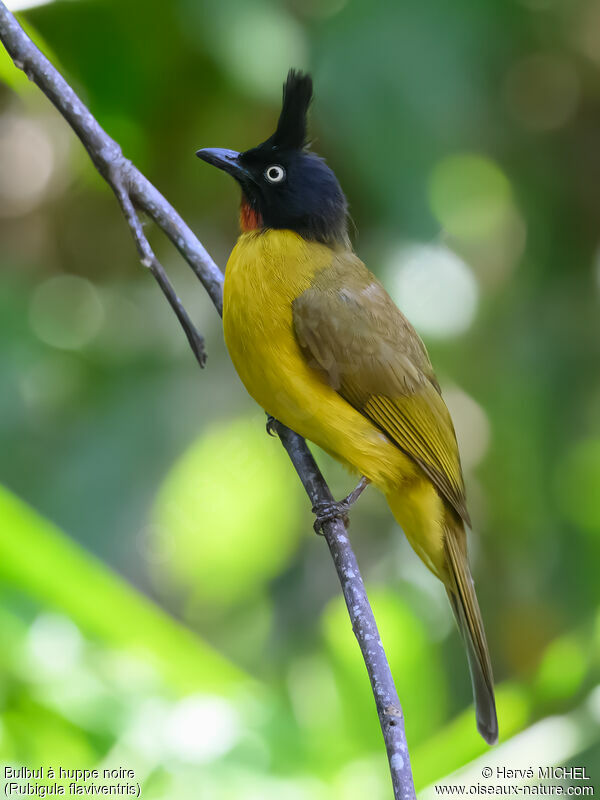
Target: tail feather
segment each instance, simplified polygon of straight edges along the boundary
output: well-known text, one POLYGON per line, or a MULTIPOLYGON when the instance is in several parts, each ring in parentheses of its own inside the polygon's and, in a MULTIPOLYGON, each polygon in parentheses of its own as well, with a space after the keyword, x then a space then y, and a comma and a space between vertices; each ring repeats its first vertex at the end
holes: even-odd
POLYGON ((452 521, 446 528, 444 541, 449 578, 446 588, 453 611, 466 648, 473 689, 477 726, 482 737, 491 745, 498 741, 498 726, 494 694, 492 668, 482 619, 464 547, 455 526, 460 524, 460 535, 464 536, 461 523, 452 521))
POLYGON ((492 669, 482 620, 468 564, 465 531, 463 521, 453 509, 445 502, 431 483, 425 479, 403 488, 403 492, 389 492, 387 499, 394 516, 403 529, 412 547, 429 568, 444 584, 465 645, 473 688, 477 728, 487 743, 496 744, 498 737, 498 727, 494 695, 492 669))

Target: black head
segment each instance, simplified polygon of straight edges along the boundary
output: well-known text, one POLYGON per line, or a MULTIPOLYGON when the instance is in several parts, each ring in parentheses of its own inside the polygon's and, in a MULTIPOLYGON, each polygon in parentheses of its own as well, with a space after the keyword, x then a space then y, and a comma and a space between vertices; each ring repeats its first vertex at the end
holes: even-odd
POLYGON ((309 75, 291 69, 283 88, 283 105, 275 133, 260 145, 242 153, 220 149, 202 149, 197 152, 198 157, 222 169, 233 176, 242 187, 241 225, 244 230, 267 228, 291 229, 308 239, 329 243, 345 242, 347 238, 346 216, 347 212, 346 199, 333 172, 322 159, 307 149, 306 134, 307 113, 312 97, 312 81, 309 75))

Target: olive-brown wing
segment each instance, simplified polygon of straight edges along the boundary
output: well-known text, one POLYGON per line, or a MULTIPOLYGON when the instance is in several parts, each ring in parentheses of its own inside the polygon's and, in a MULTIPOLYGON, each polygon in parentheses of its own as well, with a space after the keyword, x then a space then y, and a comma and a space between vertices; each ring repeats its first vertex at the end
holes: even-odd
POLYGON ((330 265, 317 273, 311 286, 293 301, 293 322, 298 343, 308 363, 323 374, 329 383, 344 399, 378 426, 392 441, 418 464, 443 496, 469 525, 462 474, 454 429, 422 341, 377 280, 354 254, 335 254, 330 265))

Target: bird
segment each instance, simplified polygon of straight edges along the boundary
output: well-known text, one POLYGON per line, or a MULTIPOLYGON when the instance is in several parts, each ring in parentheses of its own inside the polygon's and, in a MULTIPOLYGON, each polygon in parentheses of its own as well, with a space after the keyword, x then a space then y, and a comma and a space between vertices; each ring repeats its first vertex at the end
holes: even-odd
POLYGON ((348 232, 348 202, 331 167, 308 146, 307 115, 314 91, 311 75, 291 68, 284 83, 282 107, 275 132, 261 144, 241 152, 220 148, 202 148, 195 155, 233 177, 241 188, 240 223, 241 232, 226 265, 223 295, 223 321, 225 344, 244 387, 267 414, 318 446, 362 478, 355 491, 339 504, 321 510, 320 524, 337 514, 344 514, 369 482, 384 494, 392 513, 419 557, 444 585, 466 649, 473 690, 477 729, 489 745, 498 742, 498 727, 491 662, 483 623, 468 562, 466 528, 470 522, 455 430, 423 341, 380 283, 353 251, 348 232))

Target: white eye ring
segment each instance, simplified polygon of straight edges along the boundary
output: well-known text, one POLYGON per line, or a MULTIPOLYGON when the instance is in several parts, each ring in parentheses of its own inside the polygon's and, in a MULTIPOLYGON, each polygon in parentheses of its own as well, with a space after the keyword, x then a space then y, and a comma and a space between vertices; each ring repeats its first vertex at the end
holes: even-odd
POLYGON ((278 165, 271 165, 264 171, 264 176, 268 182, 273 183, 278 183, 284 180, 286 174, 284 168, 278 165))

